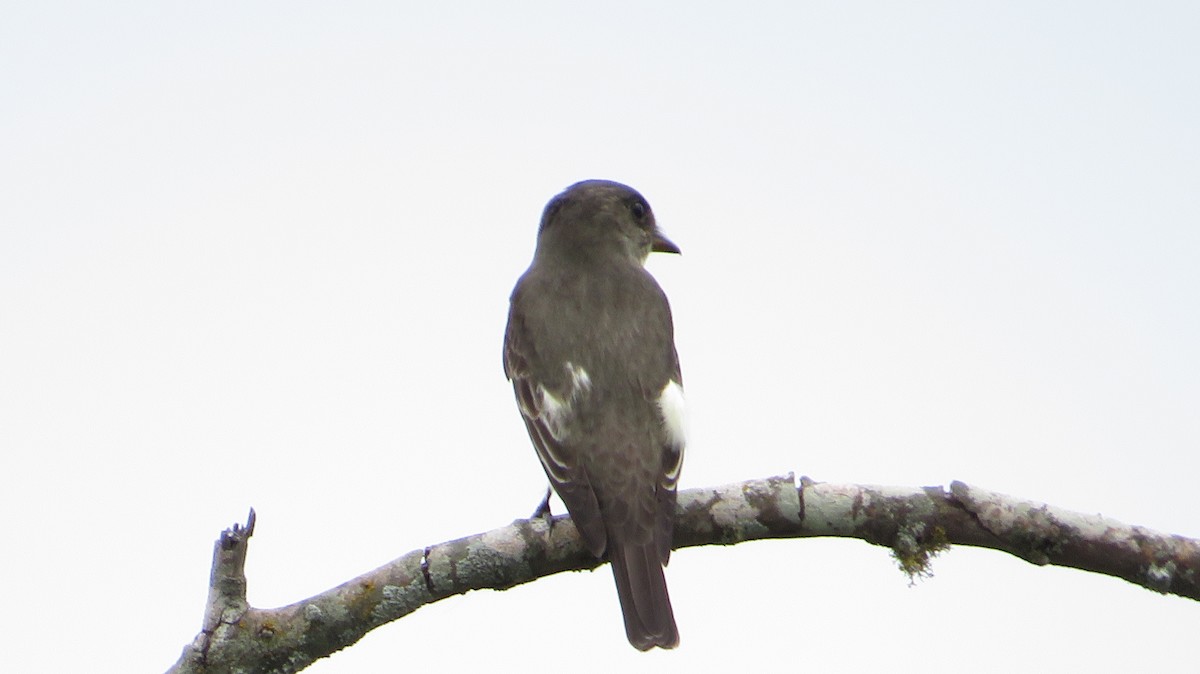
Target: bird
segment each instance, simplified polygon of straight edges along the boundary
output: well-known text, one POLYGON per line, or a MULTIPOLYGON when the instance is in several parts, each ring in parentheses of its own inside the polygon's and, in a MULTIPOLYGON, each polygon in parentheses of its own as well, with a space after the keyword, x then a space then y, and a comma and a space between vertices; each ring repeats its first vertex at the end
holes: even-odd
POLYGON ((664 574, 672 546, 677 487, 686 443, 686 411, 672 318, 667 296, 643 265, 651 252, 679 254, 681 250, 659 230, 647 200, 630 186, 607 180, 587 180, 573 184, 548 202, 541 217, 533 260, 513 289, 504 342, 504 370, 513 387, 519 410, 550 484, 565 505, 587 549, 598 559, 609 559, 629 642, 639 650, 676 648, 679 638, 664 574))

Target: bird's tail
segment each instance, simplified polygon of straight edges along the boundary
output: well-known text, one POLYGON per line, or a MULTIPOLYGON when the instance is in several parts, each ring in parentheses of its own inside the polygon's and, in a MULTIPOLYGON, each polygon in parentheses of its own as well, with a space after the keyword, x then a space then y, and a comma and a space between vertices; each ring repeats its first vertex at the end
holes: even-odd
POLYGON ((644 544, 619 543, 611 546, 610 558, 628 639, 635 648, 644 651, 656 646, 666 649, 678 646, 679 639, 666 584, 663 567, 660 561, 656 545, 650 541, 644 544))

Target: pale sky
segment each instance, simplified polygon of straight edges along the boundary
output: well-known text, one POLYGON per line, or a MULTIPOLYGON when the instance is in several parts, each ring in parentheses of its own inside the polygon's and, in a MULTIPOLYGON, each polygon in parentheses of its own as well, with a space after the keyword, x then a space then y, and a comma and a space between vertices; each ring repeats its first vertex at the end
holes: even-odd
MULTIPOLYGON (((541 208, 557 191, 582 178, 618 179, 642 191, 683 256, 655 256, 649 266, 671 298, 693 429, 681 486, 694 488, 795 471, 821 481, 913 485, 967 483, 1183 535, 1200 536, 1200 52, 1200 10, 1195 3, 674 3, 232 3, 11 3, 0 12, 0 491, 6 609, 0 616, 0 661, 9 672, 160 672, 200 629, 214 538, 253 506, 260 515, 247 566, 250 603, 263 608, 296 602, 417 548, 504 525, 531 512, 545 484, 500 366, 508 293, 530 260, 541 208)), ((485 657, 497 671, 528 671, 568 662, 575 671, 921 671, 952 665, 974 671, 1158 671, 1194 665, 1198 604, 1086 572, 1033 566, 1000 553, 958 547, 935 561, 933 578, 910 587, 885 550, 857 541, 806 539, 678 551, 667 572, 682 642, 675 652, 636 653, 626 642, 610 571, 564 574, 501 593, 479 591, 422 609, 307 670, 319 674, 439 669, 485 657)))

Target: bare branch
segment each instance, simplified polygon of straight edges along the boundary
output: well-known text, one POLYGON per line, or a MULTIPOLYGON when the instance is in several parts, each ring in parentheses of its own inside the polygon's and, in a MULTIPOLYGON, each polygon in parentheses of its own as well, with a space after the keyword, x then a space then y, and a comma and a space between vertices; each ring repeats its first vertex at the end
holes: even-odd
MULTIPOLYGON (((733 544, 756 539, 829 536, 857 538, 891 548, 902 570, 912 576, 928 575, 929 559, 955 544, 1002 550, 1038 565, 1053 564, 1115 576, 1155 591, 1200 600, 1200 541, 1023 500, 953 481, 948 492, 941 487, 908 488, 816 483, 804 477, 798 487, 791 474, 718 487, 688 490, 679 495, 674 547, 733 544)), ((227 529, 216 543, 208 604, 203 628, 168 674, 293 672, 354 643, 372 629, 402 617, 427 604, 475 589, 504 589, 563 571, 595 568, 600 563, 585 550, 569 517, 521 519, 506 527, 417 550, 319 595, 277 609, 257 609, 246 605, 245 556, 255 520, 252 510, 246 526, 227 529)))

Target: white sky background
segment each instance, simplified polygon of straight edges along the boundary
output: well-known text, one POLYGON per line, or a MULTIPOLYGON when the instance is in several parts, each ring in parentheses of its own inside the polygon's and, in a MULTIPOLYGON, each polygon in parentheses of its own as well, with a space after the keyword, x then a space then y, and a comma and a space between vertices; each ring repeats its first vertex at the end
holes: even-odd
MULTIPOLYGON (((579 178, 614 178, 640 189, 684 254, 649 263, 672 300, 693 425, 684 488, 795 471, 825 481, 927 485, 957 480, 1185 535, 1200 536, 1195 480, 1200 468, 1200 14, 1195 3, 828 3, 627 5, 338 3, 207 3, 25 3, 3 9, 0 25, 0 494, 6 608, 0 615, 0 658, 9 672, 165 671, 200 627, 214 537, 254 506, 260 516, 247 567, 251 603, 264 607, 293 603, 420 547, 501 526, 532 511, 545 482, 502 373, 500 353, 509 290, 531 258, 538 218, 547 199, 579 178)), ((885 551, 859 541, 801 540, 679 551, 667 571, 683 643, 677 652, 640 654, 626 644, 610 571, 560 575, 503 593, 477 592, 423 609, 308 670, 314 672, 429 671, 479 659, 504 672, 568 663, 577 671, 804 667, 813 671, 920 671, 951 663, 978 671, 1155 671, 1196 664, 1197 603, 1083 572, 1034 567, 999 553, 957 548, 935 562, 935 577, 910 588, 885 551)))

